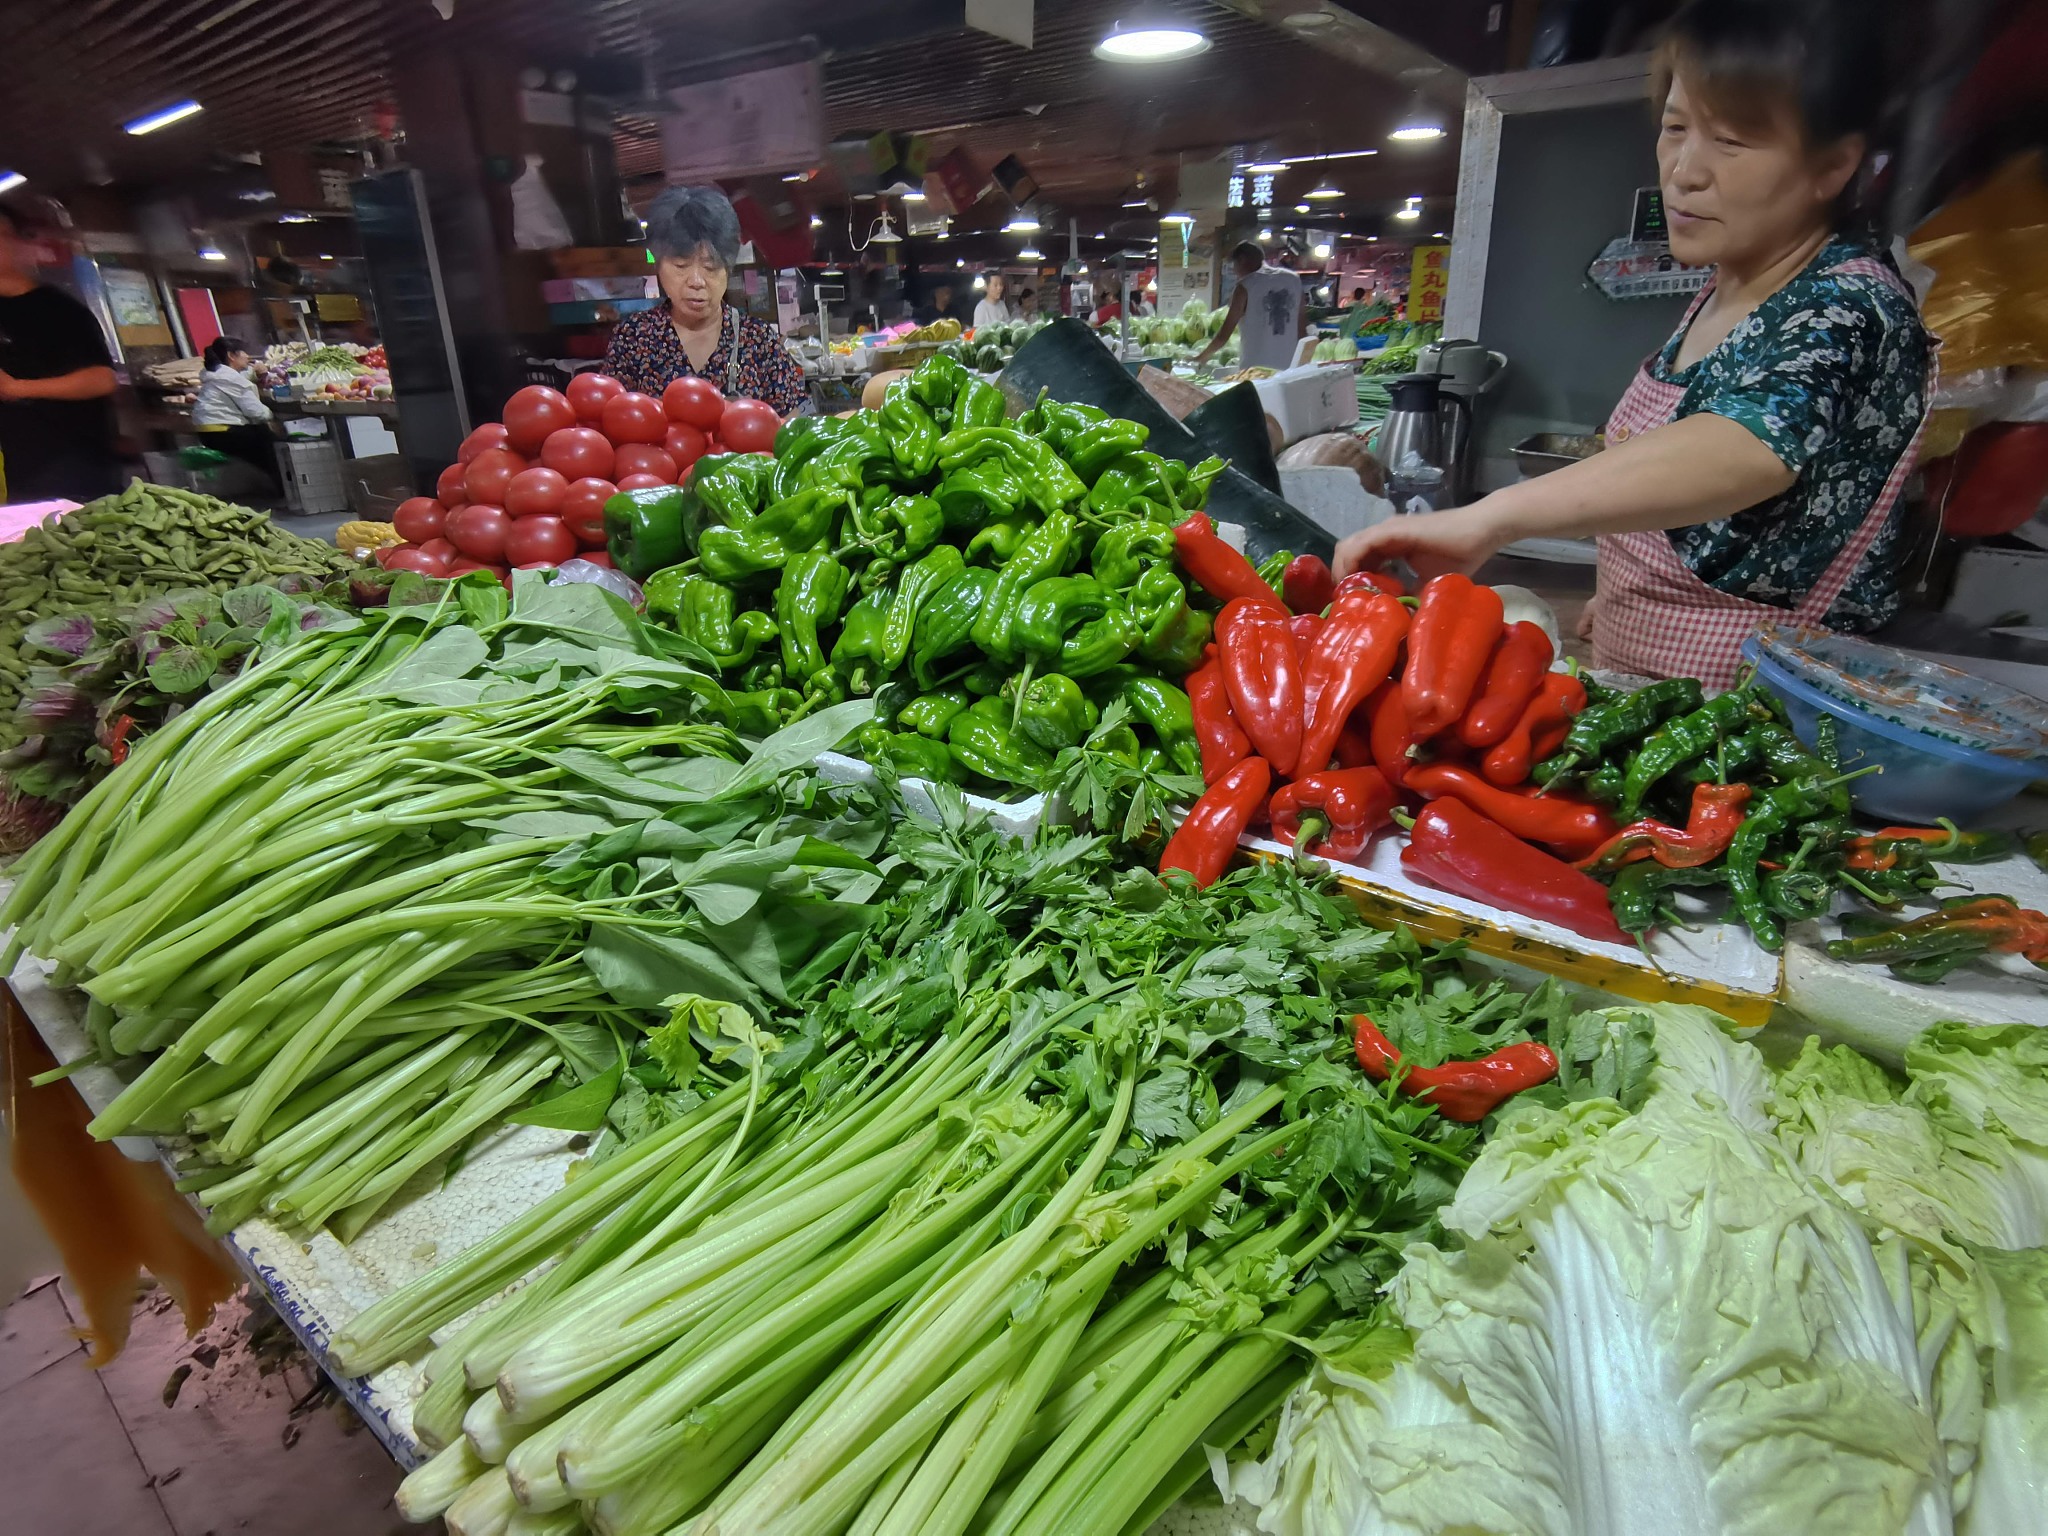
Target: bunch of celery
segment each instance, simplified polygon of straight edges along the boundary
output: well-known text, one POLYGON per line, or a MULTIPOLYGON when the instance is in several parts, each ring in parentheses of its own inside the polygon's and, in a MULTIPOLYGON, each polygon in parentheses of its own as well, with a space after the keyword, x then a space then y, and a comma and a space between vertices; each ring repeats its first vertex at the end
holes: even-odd
POLYGON ((149 738, 23 861, 1 921, 87 995, 102 1056, 141 1068, 92 1127, 96 1135, 184 1132, 196 1139, 185 1181, 224 1229, 256 1210, 352 1234, 413 1177, 510 1115, 574 1130, 596 1130, 623 1083, 632 1043, 668 994, 688 989, 767 1009, 804 965, 836 966, 882 877, 866 860, 884 830, 878 813, 788 777, 859 724, 860 704, 820 714, 742 753, 737 705, 686 658, 668 654, 625 605, 593 586, 552 586, 523 579, 513 599, 483 581, 456 584, 431 605, 397 606, 298 635, 149 738), (566 1091, 531 1106, 558 1079, 566 1091))
POLYGON ((360 1316, 336 1340, 337 1364, 353 1372, 388 1363, 536 1264, 537 1278, 448 1338, 429 1358, 413 1428, 441 1453, 406 1481, 400 1507, 462 1533, 532 1528, 626 1536, 685 1531, 1120 1532, 1173 1501, 1205 1468, 1203 1445, 1229 1446, 1269 1414, 1303 1374, 1296 1341, 1369 1298, 1408 1236, 1428 1231, 1478 1134, 1364 1079, 1348 1059, 1348 1017, 1402 1001, 1446 1036, 1450 1013, 1518 1031, 1534 1016, 1469 987, 1404 934, 1372 932, 1288 865, 1245 870, 1200 893, 1116 868, 1100 839, 1059 833, 1018 846, 955 818, 942 828, 903 822, 890 851, 913 871, 834 984, 769 1055, 774 1082, 800 1081, 803 1101, 724 1165, 688 1175, 688 1210, 567 1187, 522 1231, 493 1238, 360 1316))

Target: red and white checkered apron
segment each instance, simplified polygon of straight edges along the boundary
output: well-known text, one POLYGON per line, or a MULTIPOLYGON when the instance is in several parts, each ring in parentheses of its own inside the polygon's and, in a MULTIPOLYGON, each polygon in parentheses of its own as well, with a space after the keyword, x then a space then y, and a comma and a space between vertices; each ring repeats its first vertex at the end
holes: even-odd
MULTIPOLYGON (((1680 561, 1665 530, 1653 530, 1601 536, 1598 541, 1598 581, 1593 634, 1594 666, 1651 677, 1694 676, 1714 690, 1732 686, 1741 668, 1739 647, 1764 621, 1818 626, 1883 529, 1917 460, 1935 382, 1935 366, 1931 352, 1922 420, 1869 513, 1805 597, 1791 610, 1753 602, 1708 586, 1680 561)), ((1673 421, 1685 388, 1658 380, 1651 372, 1655 357, 1646 361, 1606 425, 1607 442, 1617 444, 1673 421)), ((1830 274, 1873 276, 1902 292, 1909 292, 1897 274, 1879 260, 1859 257, 1830 269, 1830 274)), ((1683 323, 1688 325, 1712 291, 1711 281, 1689 308, 1683 323)))

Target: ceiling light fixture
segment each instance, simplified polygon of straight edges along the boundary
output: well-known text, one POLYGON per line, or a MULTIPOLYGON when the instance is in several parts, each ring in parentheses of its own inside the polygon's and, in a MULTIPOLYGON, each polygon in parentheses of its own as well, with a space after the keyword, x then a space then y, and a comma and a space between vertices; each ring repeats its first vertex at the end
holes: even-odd
POLYGON ((1394 218, 1406 221, 1413 221, 1420 218, 1422 210, 1421 205, 1422 199, 1418 196, 1412 196, 1406 200, 1403 207, 1395 211, 1394 218))
POLYGON ((905 202, 921 202, 926 201, 926 194, 920 190, 913 189, 904 191, 901 195, 901 200, 905 202))
POLYGON ((278 222, 286 224, 307 224, 315 222, 314 215, 301 212, 290 212, 279 215, 278 222))
POLYGON ((1092 49, 1096 57, 1113 62, 1163 62, 1191 57, 1208 50, 1211 43, 1204 33, 1184 24, 1138 20, 1113 24, 1111 29, 1092 49))
POLYGON ((814 214, 810 216, 809 224, 813 228, 818 228, 823 226, 823 219, 819 216, 814 214))
POLYGON ((820 277, 830 277, 843 276, 843 270, 835 264, 820 269, 820 277))
POLYGON ((1195 222, 1191 215, 1181 212, 1174 212, 1161 215, 1160 220, 1162 224, 1191 225, 1195 222))
POLYGON ((1338 199, 1344 196, 1342 190, 1327 183, 1324 183, 1304 194, 1305 198, 1318 201, 1338 199))
POLYGON ((1259 231, 1258 240, 1270 242, 1273 236, 1273 231, 1269 228, 1263 228, 1259 231))
POLYGON ((1018 252, 1019 260, 1043 260, 1043 253, 1028 245, 1018 252))
POLYGON ((787 173, 781 178, 784 183, 796 183, 801 182, 807 179, 806 173, 787 173))
POLYGON ((1038 231, 1041 227, 1037 220, 1026 214, 1020 214, 1003 226, 1003 233, 1028 233, 1038 231))
POLYGON ((977 292, 986 289, 986 278, 984 274, 978 273, 974 276, 970 287, 977 292))
POLYGON ((26 183, 27 179, 22 173, 11 171, 0 172, 0 195, 10 191, 26 183))
POLYGON ((1247 164, 1239 167, 1241 171, 1254 174, 1267 173, 1280 173, 1288 168, 1288 162, 1282 161, 1268 161, 1247 164))
POLYGON ((227 258, 226 254, 218 248, 211 246, 203 246, 196 253, 200 260, 212 262, 225 262, 227 258))
POLYGON ((1290 13, 1282 19, 1282 24, 1288 28, 1300 31, 1310 31, 1319 29, 1333 24, 1336 18, 1329 12, 1318 9, 1290 13))
POLYGON ((1331 254, 1331 246, 1327 242, 1317 244, 1313 249, 1313 253, 1316 258, 1322 260, 1327 260, 1331 254))
POLYGON ((1299 214, 1305 214, 1312 211, 1310 205, 1305 202, 1294 205, 1294 210, 1299 214))
POLYGON ((1378 243, 1380 238, 1378 235, 1371 235, 1366 237, 1367 243, 1378 243))
POLYGON ((1397 142, 1426 142, 1444 138, 1446 130, 1439 125, 1423 122, 1414 122, 1395 128, 1389 135, 1390 140, 1397 142))
POLYGON ((187 100, 124 124, 124 132, 137 136, 144 135, 201 112, 204 108, 195 100, 187 100))
POLYGON ((1319 163, 1332 160, 1376 156, 1380 151, 1375 148, 1364 148, 1356 150, 1307 155, 1288 158, 1280 163, 1289 166, 1319 163))

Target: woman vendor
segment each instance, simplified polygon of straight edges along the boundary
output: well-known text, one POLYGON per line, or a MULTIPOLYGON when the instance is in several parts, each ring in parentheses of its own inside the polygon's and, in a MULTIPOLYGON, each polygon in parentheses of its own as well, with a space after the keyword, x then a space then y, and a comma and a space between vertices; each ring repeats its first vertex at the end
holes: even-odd
POLYGON ((1814 623, 1849 632, 1876 629, 1898 610, 1899 493, 1914 464, 1932 390, 1934 346, 1920 322, 1913 294, 1855 211, 1883 97, 1881 28, 1863 0, 1691 0, 1677 16, 1657 58, 1658 162, 1673 255, 1716 271, 1668 343, 1644 364, 1606 426, 1607 451, 1448 512, 1395 518, 1342 542, 1336 564, 1340 574, 1406 556, 1422 575, 1473 568, 1506 545, 1531 536, 1599 536, 1599 566, 1591 629, 1596 665, 1648 676, 1690 675, 1726 687, 1739 671, 1739 645, 1763 621, 1814 623))
POLYGON ((670 382, 685 375, 706 378, 728 396, 761 400, 783 417, 793 414, 809 400, 801 369, 775 328, 723 302, 741 241, 738 218, 729 200, 714 188, 670 187, 655 199, 646 216, 648 242, 657 259, 657 279, 667 304, 622 318, 613 332, 603 369, 631 389, 659 398, 670 382))

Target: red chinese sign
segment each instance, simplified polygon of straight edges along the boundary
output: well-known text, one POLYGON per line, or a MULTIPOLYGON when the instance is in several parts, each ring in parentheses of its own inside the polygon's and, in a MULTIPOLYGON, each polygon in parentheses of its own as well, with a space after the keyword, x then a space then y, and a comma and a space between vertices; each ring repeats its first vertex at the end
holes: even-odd
POLYGON ((1417 246, 1413 253, 1408 301, 1408 319, 1418 322, 1442 322, 1448 286, 1449 258, 1450 247, 1446 245, 1417 246))

